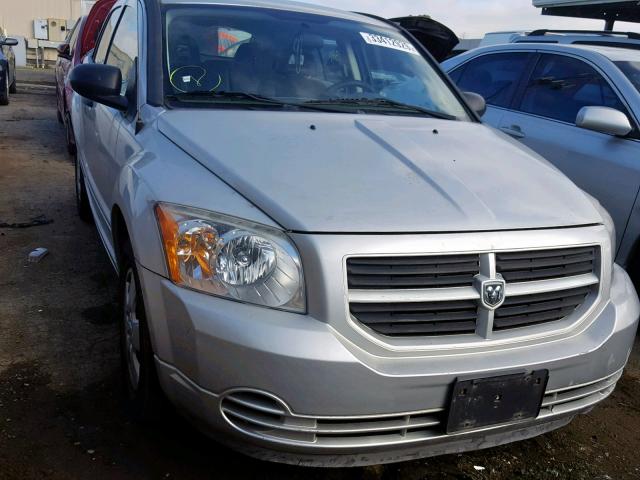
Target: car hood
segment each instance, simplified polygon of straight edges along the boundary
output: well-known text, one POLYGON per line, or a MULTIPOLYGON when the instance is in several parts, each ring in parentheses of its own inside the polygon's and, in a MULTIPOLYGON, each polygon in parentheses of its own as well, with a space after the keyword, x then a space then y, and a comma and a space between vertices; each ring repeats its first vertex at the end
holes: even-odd
POLYGON ((414 117, 296 112, 205 110, 170 110, 158 118, 158 128, 169 139, 288 230, 302 232, 367 233, 444 232, 527 229, 574 226, 601 223, 600 215, 582 191, 556 169, 495 130, 481 124, 414 117))

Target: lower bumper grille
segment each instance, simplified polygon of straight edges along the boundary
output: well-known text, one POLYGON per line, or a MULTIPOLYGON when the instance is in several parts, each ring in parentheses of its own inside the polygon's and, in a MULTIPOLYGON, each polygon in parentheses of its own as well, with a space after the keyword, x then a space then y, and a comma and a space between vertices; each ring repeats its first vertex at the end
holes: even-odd
POLYGON ((582 408, 586 408, 595 404, 603 400, 613 392, 617 383, 623 375, 622 370, 610 376, 600 380, 576 386, 555 390, 548 391, 544 397, 540 417, 544 417, 553 414, 561 414, 567 411, 573 411, 582 408))
MULTIPOLYGON (((330 417, 296 415, 281 401, 267 394, 248 390, 230 393, 222 398, 220 408, 227 422, 242 433, 264 440, 286 444, 324 448, 361 448, 400 445, 446 438, 447 408, 440 408, 406 413, 374 416, 330 417)), ((548 390, 544 397, 540 413, 536 420, 550 420, 554 417, 577 414, 594 406, 611 394, 622 375, 622 370, 606 378, 585 384, 554 390, 548 390)))
POLYGON ((276 400, 263 394, 258 394, 251 392, 232 393, 222 399, 221 409, 228 422, 243 432, 259 437, 290 443, 312 444, 316 446, 347 447, 386 444, 399 444, 433 437, 441 434, 442 409, 386 416, 348 417, 319 417, 295 416, 286 407, 276 400))

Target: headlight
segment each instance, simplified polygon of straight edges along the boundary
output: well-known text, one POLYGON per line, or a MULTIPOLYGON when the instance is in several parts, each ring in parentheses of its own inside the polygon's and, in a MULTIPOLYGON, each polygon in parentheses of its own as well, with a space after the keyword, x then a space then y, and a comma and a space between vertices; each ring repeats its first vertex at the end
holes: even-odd
POLYGON ((306 310, 303 272, 299 255, 295 247, 284 233, 276 229, 216 213, 168 204, 158 204, 155 209, 163 242, 170 279, 178 285, 210 294, 257 305, 302 313, 306 310))

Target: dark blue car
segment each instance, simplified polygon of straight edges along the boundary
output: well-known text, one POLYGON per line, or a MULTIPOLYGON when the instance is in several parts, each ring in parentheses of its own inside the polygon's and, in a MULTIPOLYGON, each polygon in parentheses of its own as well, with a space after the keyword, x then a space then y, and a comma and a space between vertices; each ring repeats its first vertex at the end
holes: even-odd
POLYGON ((16 39, 3 36, 0 31, 0 105, 7 105, 9 102, 9 93, 16 93, 15 57, 12 47, 17 45, 18 41, 16 39))

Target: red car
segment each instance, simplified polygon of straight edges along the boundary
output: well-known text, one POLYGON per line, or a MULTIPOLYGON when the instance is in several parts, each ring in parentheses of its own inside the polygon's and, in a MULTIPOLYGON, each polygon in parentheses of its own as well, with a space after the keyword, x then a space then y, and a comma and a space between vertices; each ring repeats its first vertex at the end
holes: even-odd
POLYGON ((88 15, 80 18, 65 40, 58 48, 58 59, 56 65, 56 90, 58 114, 58 120, 65 126, 68 150, 71 154, 75 154, 75 142, 71 123, 70 108, 73 91, 68 81, 69 72, 77 65, 81 63, 86 54, 95 47, 96 39, 109 12, 116 0, 98 0, 94 5, 88 15))

